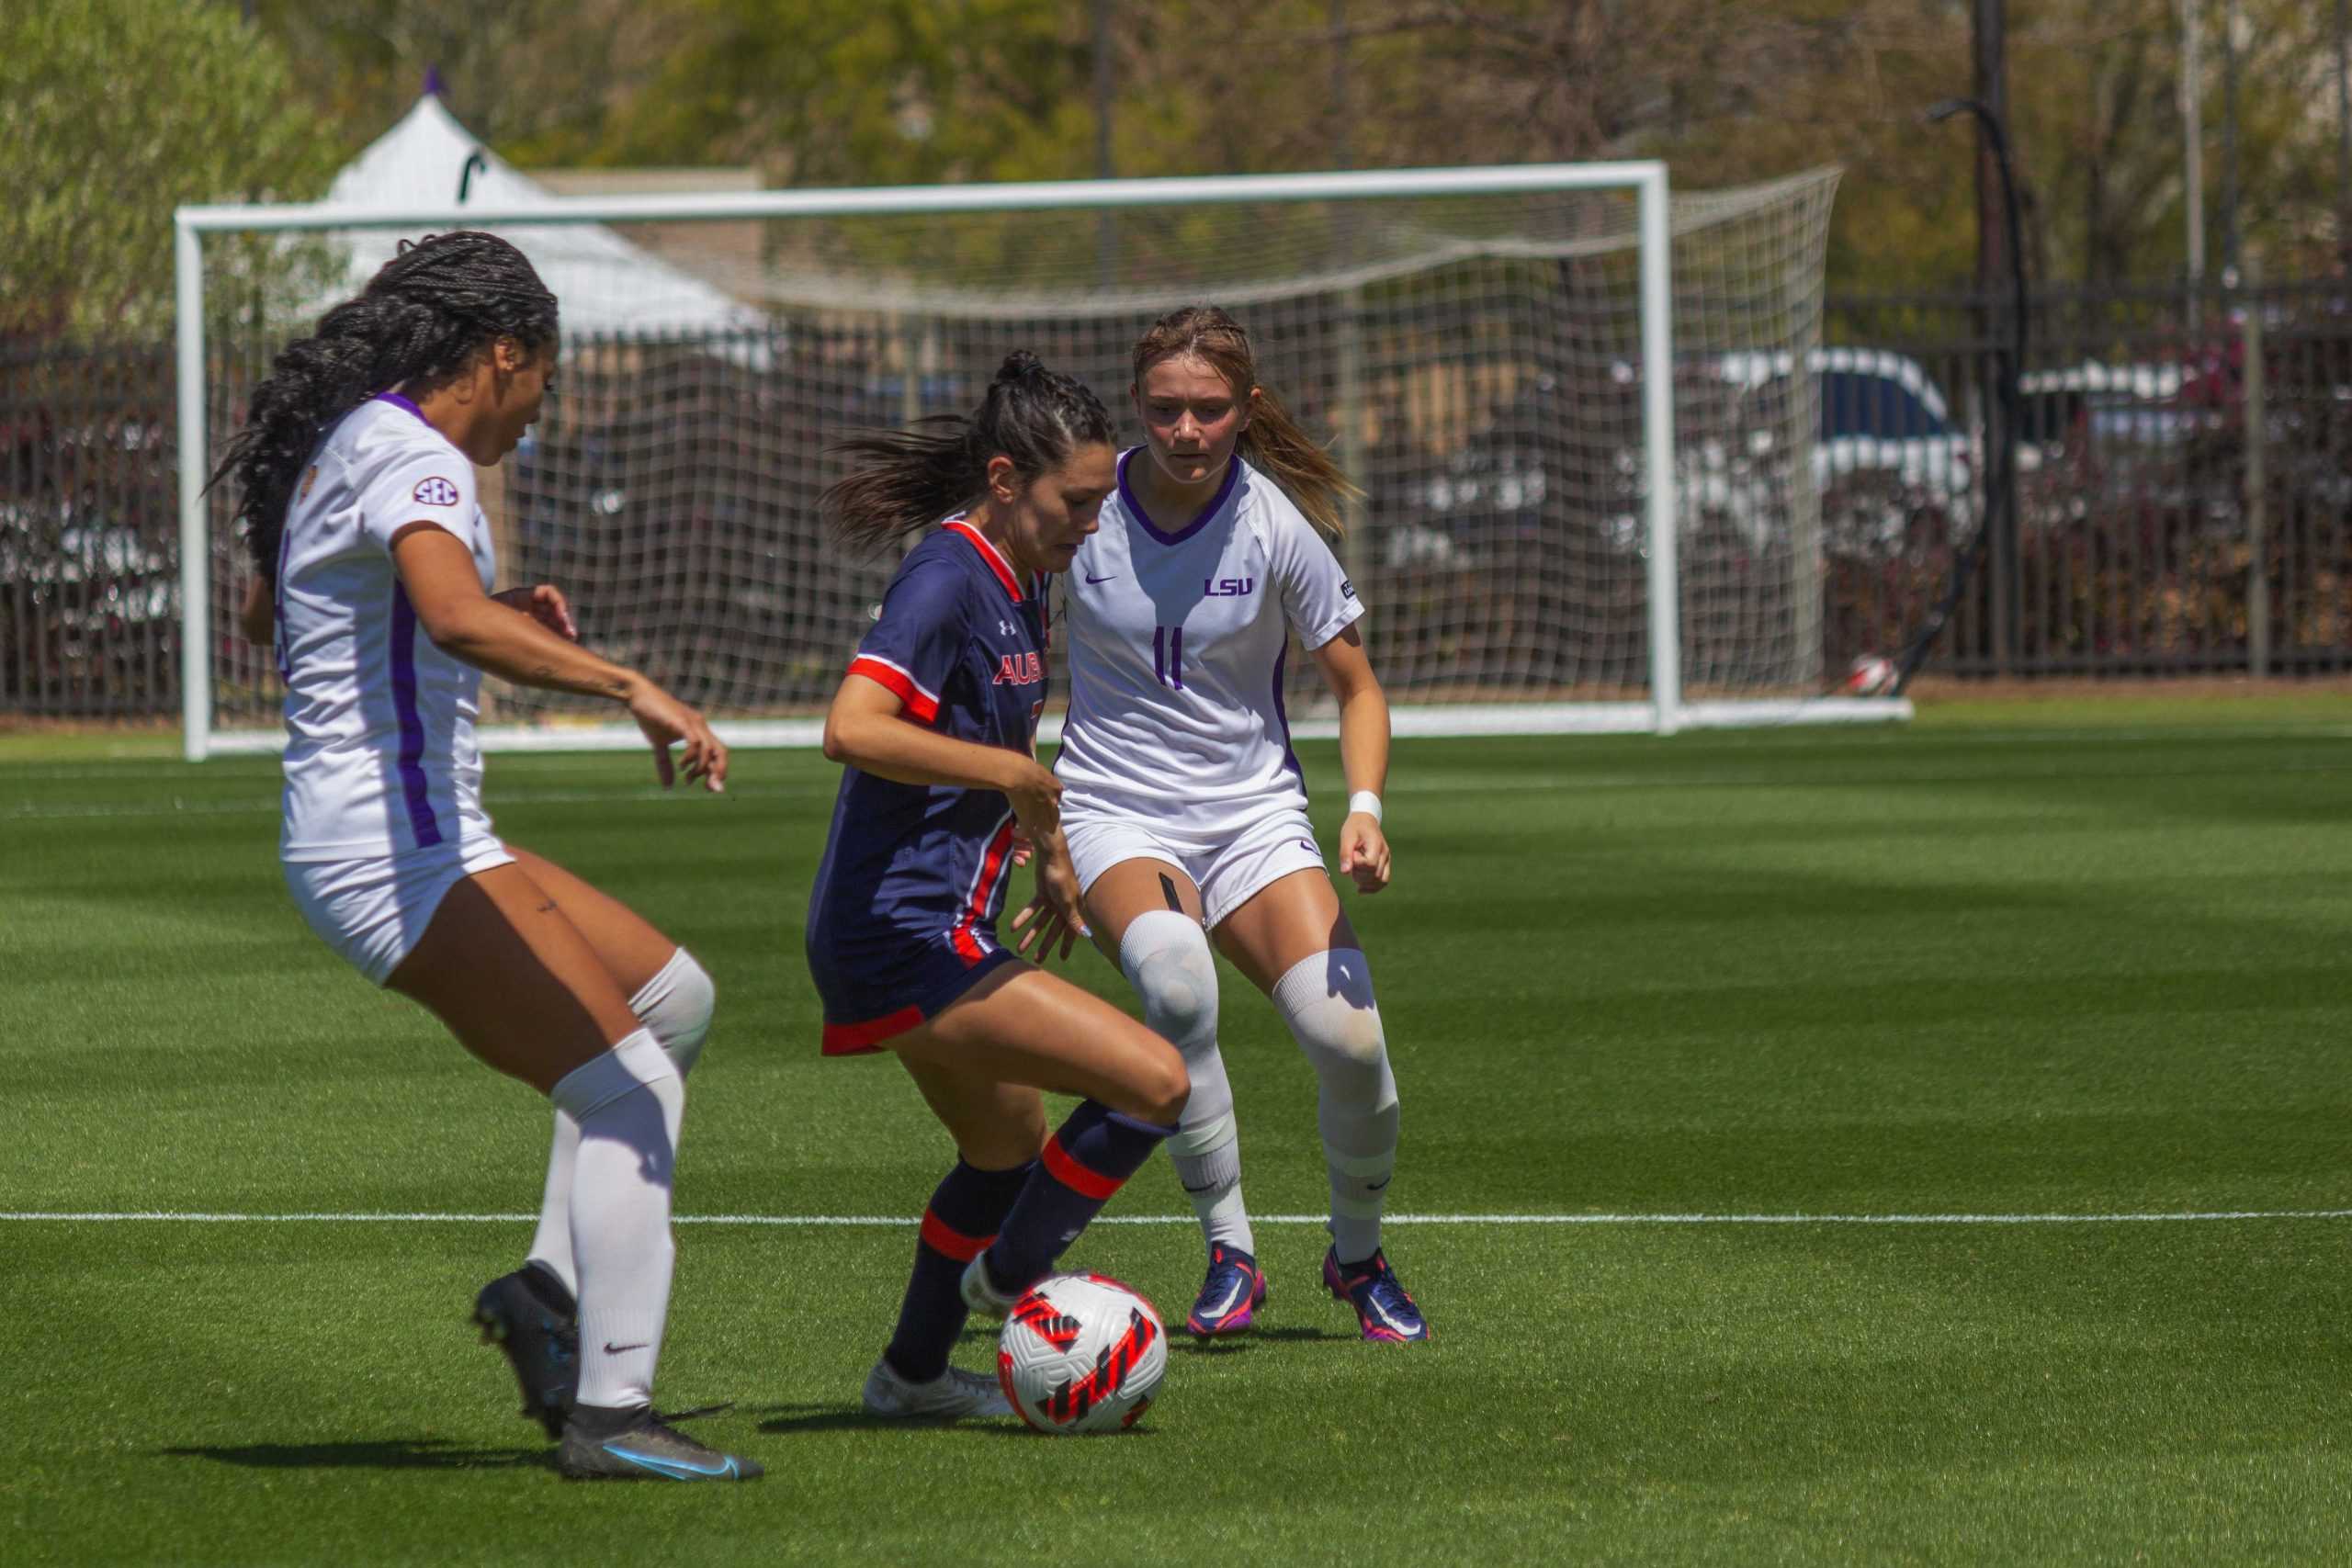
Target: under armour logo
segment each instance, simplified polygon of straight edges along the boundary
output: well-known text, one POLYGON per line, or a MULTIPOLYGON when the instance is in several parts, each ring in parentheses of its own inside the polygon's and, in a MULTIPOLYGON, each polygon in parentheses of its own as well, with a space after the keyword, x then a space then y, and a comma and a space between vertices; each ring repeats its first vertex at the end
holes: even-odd
POLYGON ((460 493, 456 484, 444 478, 435 476, 427 478, 417 484, 413 492, 413 499, 422 503, 435 506, 455 506, 460 499, 460 493))

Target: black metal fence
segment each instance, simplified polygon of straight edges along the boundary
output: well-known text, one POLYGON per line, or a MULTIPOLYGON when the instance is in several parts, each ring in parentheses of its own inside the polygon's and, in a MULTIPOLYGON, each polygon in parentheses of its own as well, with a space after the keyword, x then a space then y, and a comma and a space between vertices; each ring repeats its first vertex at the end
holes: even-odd
MULTIPOLYGON (((2352 288, 2336 280, 2231 291, 2042 291, 2033 296, 2018 415, 2018 493, 2013 532, 1995 537, 1930 665, 1962 675, 2319 674, 2352 667, 2352 569, 2345 523, 2352 500, 2352 288)), ((1922 623, 1984 518, 1984 428, 2008 321, 2006 301, 1964 296, 1833 299, 1826 330, 1821 469, 1826 561, 1826 639, 1832 660, 1899 649, 1922 623), (1896 386, 1932 394, 1905 418, 1896 386)))
MULTIPOLYGON (((2018 507, 1937 647, 1929 668, 1972 676, 2323 673, 2352 666, 2352 287, 2335 279, 2191 296, 2179 290, 2043 291, 2034 297, 2019 413, 2018 507)), ((171 351, 166 344, 71 345, 0 342, 0 715, 168 716, 179 706, 177 536, 171 351)), ((1985 518, 1984 419, 2007 326, 2003 300, 1948 295, 1833 299, 1821 344, 1807 358, 1821 416, 1809 463, 1822 508, 1821 668, 1832 681, 1859 654, 1896 652, 1914 637, 1985 518)), ((1499 439, 1511 411, 1501 407, 1464 422, 1465 442, 1499 439)))
POLYGON ((172 355, 168 344, 75 346, 0 340, 0 715, 136 716, 175 714, 179 706, 178 557, 172 355))

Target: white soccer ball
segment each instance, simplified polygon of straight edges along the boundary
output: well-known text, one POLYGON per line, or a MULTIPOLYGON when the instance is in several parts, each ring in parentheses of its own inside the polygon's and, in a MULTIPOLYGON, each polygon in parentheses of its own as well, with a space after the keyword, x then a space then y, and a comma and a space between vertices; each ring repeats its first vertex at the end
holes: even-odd
POLYGON ((1877 654, 1863 654, 1852 662, 1841 687, 1845 694, 1862 696, 1882 695, 1891 691, 1898 679, 1899 671, 1892 660, 1877 654))
POLYGON ((1014 1304, 1000 1335, 999 1372, 1003 1392, 1025 1423, 1043 1433, 1064 1435, 1123 1430, 1141 1417, 1166 1371, 1167 1342, 1162 1321, 1149 1300, 1115 1280, 1094 1274, 1057 1274, 1040 1280, 1014 1304))

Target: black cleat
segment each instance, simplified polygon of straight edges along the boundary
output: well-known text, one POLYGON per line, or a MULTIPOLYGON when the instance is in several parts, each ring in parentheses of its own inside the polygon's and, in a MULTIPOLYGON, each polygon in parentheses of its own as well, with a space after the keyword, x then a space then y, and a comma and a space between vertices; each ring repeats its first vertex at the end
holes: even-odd
POLYGON ((658 1479, 676 1481, 741 1481, 760 1478, 764 1469, 755 1461, 721 1452, 701 1444, 671 1427, 661 1415, 648 1408, 631 1412, 577 1409, 565 1426, 558 1458, 558 1469, 565 1479, 658 1479))
POLYGON ((530 1265, 490 1282, 478 1295, 473 1315, 486 1343, 496 1343, 504 1352, 515 1374, 523 1399, 522 1416, 540 1423, 551 1441, 563 1438, 577 1389, 579 1354, 576 1305, 565 1287, 542 1267, 530 1265))

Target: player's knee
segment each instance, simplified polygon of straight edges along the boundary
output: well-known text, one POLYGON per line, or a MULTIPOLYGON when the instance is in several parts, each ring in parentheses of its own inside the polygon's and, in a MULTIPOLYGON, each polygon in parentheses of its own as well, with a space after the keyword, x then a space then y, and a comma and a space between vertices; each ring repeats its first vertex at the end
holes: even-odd
POLYGON ((1219 994, 1214 961, 1205 934, 1197 921, 1178 910, 1151 910, 1131 921, 1121 940, 1120 964, 1143 1001, 1147 1023, 1186 1055, 1215 1042, 1219 994))
POLYGON ((1387 1073, 1385 1032, 1373 991, 1367 962, 1359 949, 1334 949, 1301 961, 1277 981, 1272 999, 1324 1083, 1354 1099, 1374 1093, 1387 1073))
POLYGON ((715 984, 708 974, 686 950, 680 946, 663 968, 631 998, 631 1009, 642 1025, 653 1033, 682 1076, 691 1071, 703 1050, 715 1010, 715 984))

